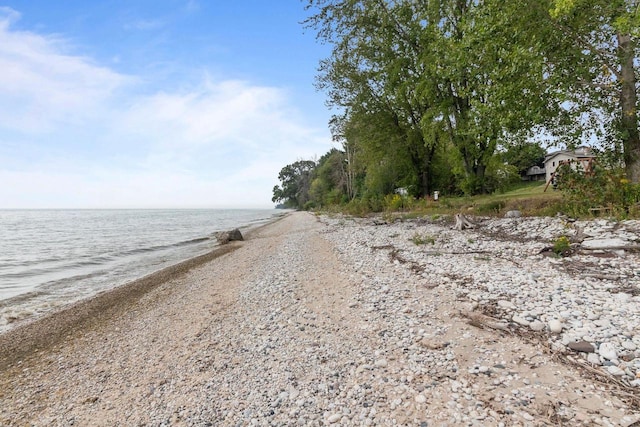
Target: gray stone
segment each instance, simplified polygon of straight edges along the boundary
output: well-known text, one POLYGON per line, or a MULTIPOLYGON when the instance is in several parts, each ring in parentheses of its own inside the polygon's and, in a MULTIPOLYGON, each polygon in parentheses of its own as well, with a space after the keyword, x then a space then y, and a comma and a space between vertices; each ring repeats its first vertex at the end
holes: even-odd
POLYGON ((595 347, 593 345, 586 341, 579 341, 575 342, 568 343, 568 347, 573 350, 579 352, 589 353, 593 353, 595 351, 595 347))
POLYGON ((520 211, 518 210, 510 210, 512 211, 507 211, 505 214, 505 218, 520 218, 522 215, 520 211))
POLYGON ((243 241, 244 239, 239 229, 238 228, 228 231, 219 232, 215 234, 217 241, 221 244, 225 244, 231 241, 243 241))

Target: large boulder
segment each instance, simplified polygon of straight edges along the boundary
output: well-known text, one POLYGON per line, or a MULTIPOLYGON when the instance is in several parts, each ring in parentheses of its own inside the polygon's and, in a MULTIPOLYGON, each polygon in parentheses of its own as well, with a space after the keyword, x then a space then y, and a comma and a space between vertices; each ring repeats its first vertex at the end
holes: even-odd
POLYGON ((216 238, 220 244, 225 244, 231 241, 243 241, 244 239, 239 229, 235 229, 216 233, 216 238))

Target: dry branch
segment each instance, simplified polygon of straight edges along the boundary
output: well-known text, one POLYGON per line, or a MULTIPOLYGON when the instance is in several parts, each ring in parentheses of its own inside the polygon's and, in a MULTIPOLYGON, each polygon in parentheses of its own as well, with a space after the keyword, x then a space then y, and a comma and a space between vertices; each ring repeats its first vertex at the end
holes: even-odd
POLYGON ((455 222, 454 229, 461 231, 461 230, 468 229, 472 229, 476 227, 476 225, 472 223, 462 214, 456 214, 455 217, 455 222))
POLYGON ((472 311, 461 311, 460 315, 466 318, 469 324, 477 327, 484 328, 484 327, 505 332, 509 332, 508 325, 505 323, 497 319, 478 312, 472 311))

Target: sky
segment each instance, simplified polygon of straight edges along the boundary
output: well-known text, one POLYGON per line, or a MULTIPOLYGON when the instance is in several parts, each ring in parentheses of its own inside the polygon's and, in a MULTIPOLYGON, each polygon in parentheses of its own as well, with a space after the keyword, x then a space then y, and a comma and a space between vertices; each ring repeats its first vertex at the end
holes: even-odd
POLYGON ((272 190, 281 167, 300 159, 317 159, 334 146, 327 126, 331 113, 325 105, 326 96, 313 87, 319 61, 330 53, 328 47, 317 42, 314 33, 300 24, 308 15, 302 0, 70 0, 59 2, 44 0, 0 1, 0 208, 272 208, 272 190))

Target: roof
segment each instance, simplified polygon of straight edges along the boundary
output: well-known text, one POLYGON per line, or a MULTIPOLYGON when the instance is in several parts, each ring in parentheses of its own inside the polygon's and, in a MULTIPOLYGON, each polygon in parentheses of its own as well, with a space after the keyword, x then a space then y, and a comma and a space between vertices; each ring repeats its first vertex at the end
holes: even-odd
POLYGON ((546 174, 546 168, 542 167, 542 168, 536 165, 534 166, 533 166, 526 171, 526 175, 528 176, 533 175, 537 175, 546 174))
POLYGON ((564 154, 574 158, 579 159, 595 158, 596 156, 592 151, 591 147, 585 146, 581 146, 573 150, 561 150, 550 153, 546 155, 544 161, 545 163, 559 155, 564 154))

